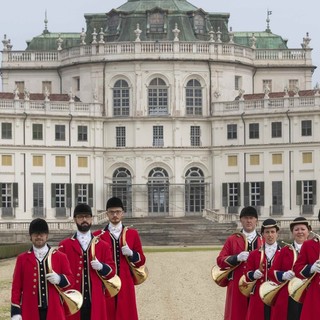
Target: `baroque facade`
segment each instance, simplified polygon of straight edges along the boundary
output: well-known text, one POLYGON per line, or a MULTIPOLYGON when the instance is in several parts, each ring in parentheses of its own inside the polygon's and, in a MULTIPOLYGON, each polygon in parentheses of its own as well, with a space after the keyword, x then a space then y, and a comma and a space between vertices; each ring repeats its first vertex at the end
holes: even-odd
POLYGON ((311 219, 317 216, 320 149, 319 113, 320 99, 318 88, 312 89, 313 68, 308 34, 303 40, 301 49, 288 48, 286 40, 272 33, 268 24, 266 30, 261 32, 233 32, 228 27, 229 14, 209 13, 183 0, 129 1, 105 14, 85 15, 87 28, 78 33, 49 32, 46 19, 44 32, 27 43, 26 51, 14 51, 11 42, 4 36, 1 65, 2 89, 0 96, 0 118, 1 220, 26 221, 35 216, 45 216, 50 222, 71 217, 74 206, 80 202, 88 202, 96 213, 102 211, 109 196, 114 195, 123 198, 128 216, 173 216, 202 215, 203 209, 213 209, 226 215, 237 214, 244 205, 255 206, 262 218, 272 215, 290 219, 298 215, 306 215, 311 219))

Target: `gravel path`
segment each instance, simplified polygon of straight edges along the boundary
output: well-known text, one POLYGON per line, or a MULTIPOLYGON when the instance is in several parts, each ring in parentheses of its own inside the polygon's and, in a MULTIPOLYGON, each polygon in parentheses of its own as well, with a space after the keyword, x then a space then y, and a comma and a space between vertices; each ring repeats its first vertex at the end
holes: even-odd
MULTIPOLYGON (((147 263, 150 274, 148 280, 141 285, 136 287, 139 316, 139 320, 223 320, 223 314, 225 295, 225 288, 218 287, 211 279, 211 269, 215 261, 218 251, 198 251, 196 252, 173 252, 147 253, 147 263)), ((0 260, 0 320, 9 319, 9 313, 11 282, 12 275, 15 259, 0 260)))

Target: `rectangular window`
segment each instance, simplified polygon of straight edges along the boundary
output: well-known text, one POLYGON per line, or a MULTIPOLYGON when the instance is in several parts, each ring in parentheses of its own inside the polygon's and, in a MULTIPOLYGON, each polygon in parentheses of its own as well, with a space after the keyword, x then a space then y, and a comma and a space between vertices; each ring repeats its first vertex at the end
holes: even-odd
POLYGON ((76 184, 76 202, 79 203, 84 203, 88 204, 88 191, 89 189, 87 184, 76 184))
POLYGON ((1 125, 1 138, 4 139, 12 139, 12 123, 7 123, 3 122, 1 125))
POLYGON ((80 77, 74 77, 73 80, 73 90, 76 91, 80 91, 80 77))
POLYGON ((229 207, 237 207, 240 205, 239 200, 239 196, 240 192, 239 187, 240 187, 239 183, 229 183, 228 186, 228 201, 229 207))
POLYGON ((312 163, 312 152, 305 152, 303 153, 302 154, 302 163, 306 164, 311 163, 312 163))
POLYGON ((79 125, 78 128, 78 141, 88 141, 88 128, 87 126, 79 125))
POLYGON ((13 191, 12 184, 10 183, 1 183, 1 206, 4 208, 8 208, 13 207, 13 191))
POLYGON ((52 92, 52 82, 50 81, 42 81, 42 92, 44 95, 47 91, 50 95, 52 92))
POLYGON ((231 155, 233 156, 228 156, 228 166, 235 166, 239 165, 237 163, 237 156, 235 155, 231 155))
POLYGON ((297 79, 289 79, 289 86, 288 90, 290 91, 294 91, 299 88, 299 80, 297 79))
POLYGON ((262 88, 264 93, 266 89, 268 89, 270 93, 271 91, 272 93, 272 80, 268 79, 264 79, 262 85, 263 85, 262 88))
POLYGON ((116 147, 125 147, 126 145, 126 127, 116 127, 116 147))
POLYGON ((55 184, 55 206, 58 208, 62 208, 66 207, 66 185, 64 184, 55 184))
POLYGON ((282 205, 282 181, 272 181, 272 205, 282 205))
POLYGON ((282 123, 280 122, 272 122, 271 124, 272 134, 272 138, 277 138, 282 137, 282 123))
POLYGON ((249 138, 252 139, 259 139, 259 123, 250 123, 249 126, 249 138))
POLYGON ((260 156, 258 155, 250 155, 250 165, 259 165, 260 163, 260 156))
POLYGON ((259 182, 251 182, 250 185, 250 202, 251 206, 260 206, 261 192, 261 187, 259 182))
POLYGON ((12 155, 2 155, 1 158, 2 161, 1 162, 2 166, 12 166, 12 155))
POLYGON ((35 155, 37 156, 33 156, 33 166, 37 166, 42 167, 43 165, 43 156, 35 155))
POLYGON ((66 160, 65 156, 56 156, 55 159, 55 166, 58 167, 65 167, 66 165, 66 160))
POLYGON ((312 124, 311 120, 302 120, 301 123, 301 135, 304 136, 311 136, 312 134, 312 124))
POLYGON ((24 93, 25 87, 25 82, 23 81, 15 81, 15 87, 18 89, 19 93, 24 93))
POLYGON ((65 125, 55 125, 55 140, 58 141, 65 141, 66 137, 65 136, 65 125))
POLYGON ((227 127, 227 138, 228 140, 237 139, 237 125, 235 124, 228 124, 227 127))
POLYGON ((87 168, 88 166, 88 157, 78 157, 78 167, 87 168))
POLYGON ((153 126, 153 146, 156 147, 163 147, 164 145, 163 127, 164 126, 153 126))
POLYGON ((35 140, 43 140, 43 125, 41 124, 34 124, 36 123, 32 124, 32 139, 35 140))
POLYGON ((272 163, 273 165, 277 165, 282 164, 282 154, 272 154, 272 163))
POLYGON ((199 146, 201 145, 200 140, 200 126, 191 126, 190 129, 190 134, 191 146, 199 146))
POLYGON ((314 186, 313 181, 302 181, 303 203, 303 205, 313 205, 314 203, 314 195, 313 188, 314 186))
MULTIPOLYGON (((36 208, 43 208, 44 206, 44 192, 43 183, 34 183, 33 186, 33 207, 36 208)), ((37 212, 33 212, 35 213, 37 212)), ((37 214, 33 214, 35 215, 37 214)))
POLYGON ((242 77, 240 76, 235 76, 235 90, 239 90, 242 89, 242 77))

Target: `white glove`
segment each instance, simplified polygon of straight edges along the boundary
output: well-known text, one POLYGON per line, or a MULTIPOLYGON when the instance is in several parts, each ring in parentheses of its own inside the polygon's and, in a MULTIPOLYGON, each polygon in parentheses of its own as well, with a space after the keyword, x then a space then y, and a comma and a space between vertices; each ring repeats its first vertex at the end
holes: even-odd
POLYGON ((126 246, 122 246, 121 251, 122 249, 122 254, 126 256, 131 256, 133 255, 133 251, 130 249, 128 245, 124 245, 126 246))
POLYGON ((91 265, 94 270, 99 271, 103 268, 103 264, 98 261, 98 259, 93 260, 91 261, 91 265))
POLYGON ((237 255, 237 261, 242 262, 242 261, 246 261, 248 259, 249 253, 248 251, 243 251, 237 255))
POLYGON ((258 269, 256 270, 255 270, 253 275, 254 279, 260 279, 263 275, 263 273, 258 269))
POLYGON ((314 272, 320 273, 320 260, 317 260, 312 266, 310 270, 311 273, 316 273, 314 272))
POLYGON ((291 270, 284 272, 282 276, 282 279, 285 280, 290 280, 294 278, 295 277, 295 273, 291 270))
POLYGON ((47 281, 48 281, 52 284, 58 285, 60 283, 61 279, 60 275, 56 274, 58 273, 53 272, 52 273, 48 273, 46 276, 47 281))
POLYGON ((13 316, 12 315, 11 320, 22 320, 22 316, 18 314, 13 316))

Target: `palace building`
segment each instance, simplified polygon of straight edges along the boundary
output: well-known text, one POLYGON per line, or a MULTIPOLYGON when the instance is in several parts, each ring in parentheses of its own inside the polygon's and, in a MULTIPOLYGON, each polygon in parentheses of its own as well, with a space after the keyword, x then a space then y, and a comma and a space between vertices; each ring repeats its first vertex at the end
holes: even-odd
POLYGON ((320 177, 320 93, 318 88, 312 88, 312 75, 315 68, 312 62, 309 35, 302 39, 302 48, 288 48, 286 40, 272 32, 267 18, 266 30, 247 32, 229 30, 229 13, 210 13, 183 0, 129 0, 117 8, 105 13, 85 14, 86 28, 76 33, 51 32, 46 19, 43 32, 28 42, 25 51, 16 51, 6 35, 3 39, 1 71, 2 89, 0 96, 0 185, 1 191, 0 206, 1 220, 26 221, 34 217, 44 217, 49 221, 60 221, 72 216, 73 208, 80 202, 89 203, 95 213, 103 212, 107 198, 113 195, 123 199, 127 214, 132 217, 161 216, 179 217, 202 214, 204 209, 214 210, 227 216, 237 214, 243 206, 251 205, 257 208, 262 219, 271 216, 291 219, 301 214, 316 220, 320 206, 318 202, 320 177))

